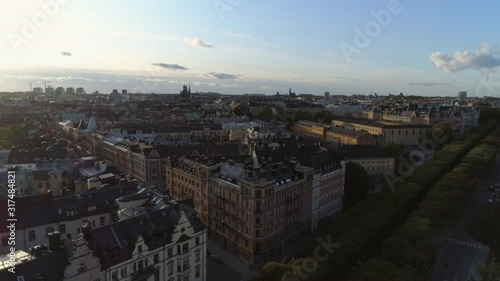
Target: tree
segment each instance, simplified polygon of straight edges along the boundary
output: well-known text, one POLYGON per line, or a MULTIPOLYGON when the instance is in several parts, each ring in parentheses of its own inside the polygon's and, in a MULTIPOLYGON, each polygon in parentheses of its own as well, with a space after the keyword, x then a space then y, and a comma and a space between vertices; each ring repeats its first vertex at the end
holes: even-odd
POLYGON ((479 278, 480 279, 476 281, 498 281, 500 278, 500 264, 492 261, 488 263, 480 265, 477 269, 476 271, 479 278))
POLYGON ((262 120, 266 121, 270 121, 272 119, 273 115, 273 107, 269 105, 263 105, 265 106, 261 106, 258 110, 257 117, 262 120))
POLYGON ((394 280, 396 270, 396 266, 390 262, 376 259, 372 259, 374 260, 370 260, 361 266, 359 270, 359 273, 361 280, 372 281, 389 281, 394 280))
POLYGON ((411 243, 407 239, 399 237, 390 237, 384 241, 382 248, 381 255, 382 258, 391 262, 398 265, 406 264, 410 263, 412 254, 413 247, 411 243))
POLYGON ((301 120, 312 121, 313 119, 313 117, 311 113, 307 111, 301 110, 297 110, 299 111, 295 111, 293 117, 293 121, 296 122, 301 120))
POLYGON ((248 115, 249 109, 246 105, 245 105, 241 103, 237 105, 236 105, 233 110, 235 115, 238 116, 244 116, 246 112, 248 115))
POLYGON ((316 112, 313 117, 313 120, 317 122, 324 123, 331 123, 332 119, 333 121, 333 116, 331 112, 327 110, 321 110, 323 111, 316 112))
POLYGON ((443 135, 446 137, 443 143, 436 143, 437 146, 451 143, 455 138, 455 134, 452 126, 451 123, 447 122, 448 121, 445 121, 437 123, 431 128, 429 138, 437 140, 444 138, 442 137, 443 135))
POLYGON ((364 198, 369 190, 373 188, 373 184, 371 179, 365 169, 358 164, 351 162, 347 162, 346 167, 345 184, 344 191, 347 196, 344 202, 344 209, 347 209, 355 205, 364 198))
POLYGON ((411 218, 402 226, 396 231, 395 236, 401 237, 407 239, 411 244, 415 245, 419 240, 427 238, 430 234, 432 230, 431 227, 432 222, 429 219, 416 216, 411 218))

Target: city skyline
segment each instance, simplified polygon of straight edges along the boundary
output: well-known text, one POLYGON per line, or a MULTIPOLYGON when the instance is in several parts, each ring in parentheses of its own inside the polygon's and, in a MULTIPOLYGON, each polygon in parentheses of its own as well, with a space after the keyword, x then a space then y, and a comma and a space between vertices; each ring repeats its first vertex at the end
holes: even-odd
POLYGON ((126 7, 117 1, 58 1, 54 0, 16 4, 3 10, 1 30, 4 35, 0 42, 0 91, 28 91, 30 80, 34 87, 43 87, 46 80, 55 87, 84 87, 88 94, 96 90, 105 93, 115 89, 146 93, 178 93, 183 84, 191 84, 193 91, 233 94, 256 93, 269 94, 286 94, 290 86, 294 92, 321 95, 328 91, 333 95, 342 94, 348 95, 377 93, 381 95, 404 93, 409 95, 454 96, 460 91, 467 91, 469 98, 477 95, 500 96, 497 84, 500 55, 498 38, 494 38, 491 24, 496 18, 494 3, 483 4, 442 1, 438 3, 427 1, 374 1, 360 6, 347 1, 319 1, 312 4, 299 1, 230 1, 226 0, 204 1, 195 5, 174 1, 157 1, 128 3, 126 7))

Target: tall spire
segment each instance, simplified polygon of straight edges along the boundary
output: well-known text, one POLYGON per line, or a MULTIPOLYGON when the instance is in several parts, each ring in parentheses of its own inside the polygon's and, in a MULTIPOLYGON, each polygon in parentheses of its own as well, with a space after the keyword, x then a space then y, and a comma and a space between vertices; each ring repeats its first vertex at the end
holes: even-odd
POLYGON ((188 89, 189 94, 191 94, 191 90, 190 85, 189 83, 189 91, 188 89))

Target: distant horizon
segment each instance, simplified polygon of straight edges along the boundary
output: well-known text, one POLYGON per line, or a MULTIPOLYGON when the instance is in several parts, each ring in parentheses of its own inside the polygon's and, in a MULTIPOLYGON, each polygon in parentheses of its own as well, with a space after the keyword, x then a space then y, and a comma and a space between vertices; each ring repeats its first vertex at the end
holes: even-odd
MULTIPOLYGON (((218 94, 224 96, 236 96, 255 95, 269 97, 275 97, 279 95, 274 94, 249 93, 235 94, 225 94, 217 92, 208 92, 200 91, 198 92, 193 92, 190 94, 218 94)), ((333 94, 330 92, 329 98, 335 97, 346 96, 346 97, 359 96, 368 97, 376 94, 380 97, 387 97, 390 95, 397 96, 401 93, 395 94, 390 93, 386 94, 379 94, 374 92, 373 94, 333 94)), ((407 94, 403 93, 404 97, 411 97, 434 98, 458 98, 458 91, 456 96, 425 96, 421 95, 407 94)), ((136 93, 127 91, 126 95, 127 94, 132 95, 154 95, 152 94, 161 95, 179 95, 179 93, 163 93, 159 92, 147 93, 136 93)), ((0 94, 29 94, 31 91, 0 91, 0 94)), ((471 97, 467 96, 466 99, 475 98, 500 98, 499 96, 473 96, 471 97)), ((324 94, 322 95, 318 95, 306 93, 295 93, 298 97, 301 95, 311 95, 315 97, 325 98, 324 94)), ((83 95, 87 96, 96 95, 92 92, 87 92, 84 94, 78 94, 74 93, 73 95, 79 96, 83 95)), ((97 95, 109 95, 112 91, 108 92, 104 92, 98 91, 97 95)), ((285 97, 289 97, 289 94, 280 94, 279 96, 285 97)), ((123 94, 120 91, 125 89, 117 89, 119 94, 123 94)), ((36 95, 45 95, 46 93, 41 94, 36 95)), ((69 95, 65 93, 64 95, 69 95)))
POLYGON ((95 91, 110 92, 113 88, 127 89, 131 92, 150 92, 175 93, 182 84, 222 94, 247 93, 259 93, 270 95, 287 92, 290 87, 297 93, 316 93, 321 96, 325 91, 346 95, 373 92, 387 93, 400 92, 421 96, 453 96, 460 91, 467 91, 469 96, 500 96, 500 42, 491 23, 497 20, 496 10, 489 5, 479 5, 473 2, 386 0, 363 2, 321 0, 310 3, 297 0, 257 1, 202 1, 196 5, 174 0, 160 1, 132 2, 125 6, 117 0, 101 1, 51 1, 56 6, 46 7, 36 0, 27 0, 13 3, 0 12, 2 21, 0 31, 5 35, 0 40, 0 91, 28 90, 30 80, 34 87, 46 84, 65 87, 77 85, 91 92, 95 91))

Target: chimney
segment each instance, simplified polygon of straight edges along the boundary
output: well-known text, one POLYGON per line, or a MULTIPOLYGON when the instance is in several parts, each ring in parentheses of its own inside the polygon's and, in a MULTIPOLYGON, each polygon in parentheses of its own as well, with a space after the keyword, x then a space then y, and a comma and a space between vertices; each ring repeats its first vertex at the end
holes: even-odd
POLYGON ((61 240, 60 233, 59 231, 55 231, 48 234, 49 244, 49 250, 53 252, 61 249, 61 240))
POLYGON ((88 242, 90 242, 94 240, 93 236, 91 232, 92 228, 90 223, 91 222, 87 221, 82 225, 82 230, 83 238, 88 242))

